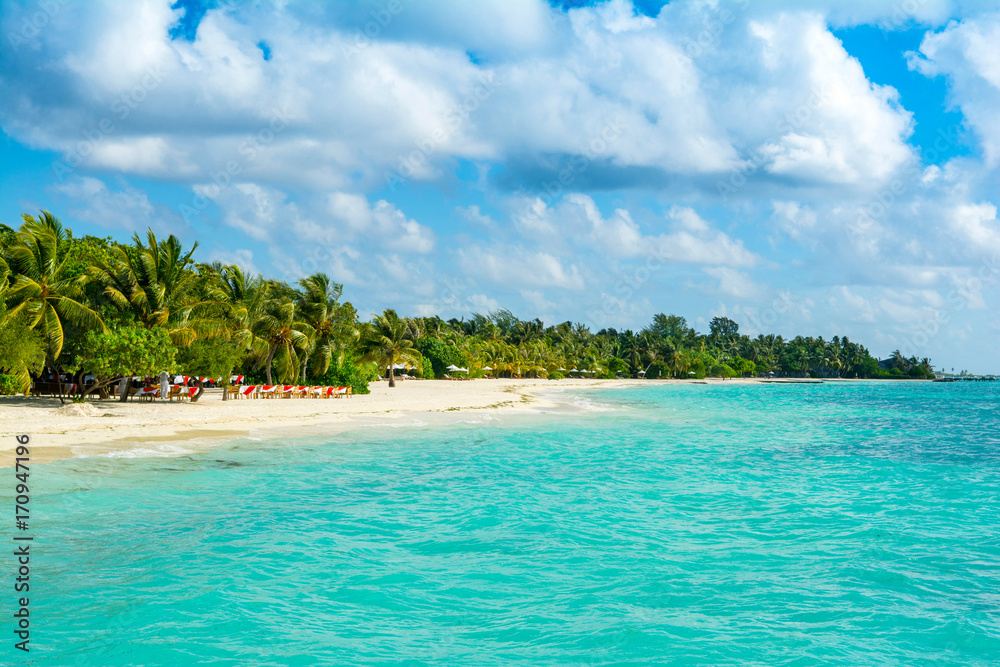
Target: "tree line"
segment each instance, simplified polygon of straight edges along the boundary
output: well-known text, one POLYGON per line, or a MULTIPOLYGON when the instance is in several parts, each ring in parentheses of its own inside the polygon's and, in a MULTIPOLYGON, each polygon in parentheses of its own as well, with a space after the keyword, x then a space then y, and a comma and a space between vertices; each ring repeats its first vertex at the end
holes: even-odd
POLYGON ((897 352, 884 368, 863 347, 845 338, 742 336, 736 323, 726 318, 713 318, 708 335, 695 332, 682 316, 658 314, 641 332, 606 329, 594 333, 582 324, 567 322, 547 327, 539 320, 521 320, 505 309, 468 318, 401 317, 392 309, 363 322, 350 302, 342 300, 344 287, 320 272, 290 283, 252 274, 233 264, 195 262, 196 243, 186 249, 174 235, 161 239, 151 230, 127 243, 91 236, 77 237, 47 210, 36 216, 25 214, 19 227, 0 227, 0 393, 24 392, 34 379, 51 374, 64 392, 60 378, 70 374, 82 389, 78 401, 125 378, 156 375, 162 370, 196 377, 225 378, 242 373, 252 382, 352 386, 355 393, 367 393, 368 382, 387 373, 392 387, 399 367, 425 378, 444 377, 451 367, 467 368, 469 376, 560 378, 576 374, 592 377, 729 377, 765 374, 830 377, 927 377, 931 372, 930 360, 907 359, 897 352))

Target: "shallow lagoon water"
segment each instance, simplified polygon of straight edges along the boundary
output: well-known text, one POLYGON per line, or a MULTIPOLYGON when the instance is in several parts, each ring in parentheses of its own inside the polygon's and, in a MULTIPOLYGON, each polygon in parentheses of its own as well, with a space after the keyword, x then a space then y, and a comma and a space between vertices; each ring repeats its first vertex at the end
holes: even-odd
POLYGON ((813 665, 996 665, 1000 658, 1000 386, 985 384, 838 383, 817 385, 693 385, 566 393, 578 409, 532 416, 368 429, 322 438, 245 441, 180 458, 76 459, 33 467, 32 665, 598 664, 813 665))

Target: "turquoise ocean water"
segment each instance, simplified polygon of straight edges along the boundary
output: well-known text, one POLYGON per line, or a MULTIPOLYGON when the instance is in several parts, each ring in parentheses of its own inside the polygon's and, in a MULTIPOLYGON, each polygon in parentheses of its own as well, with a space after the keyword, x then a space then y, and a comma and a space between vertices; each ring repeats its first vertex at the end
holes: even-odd
MULTIPOLYGON (((483 419, 445 426, 408 423, 321 438, 244 441, 182 458, 76 459, 33 468, 32 665, 355 665, 382 664, 529 665, 590 664, 767 665, 1000 665, 1000 388, 995 384, 861 384, 645 387, 561 395, 577 407, 545 415, 483 419)), ((0 657, 18 665, 7 623, 0 657)), ((10 483, 1 483, 0 500, 10 508, 10 483)), ((13 613, 9 589, 2 604, 13 613)))

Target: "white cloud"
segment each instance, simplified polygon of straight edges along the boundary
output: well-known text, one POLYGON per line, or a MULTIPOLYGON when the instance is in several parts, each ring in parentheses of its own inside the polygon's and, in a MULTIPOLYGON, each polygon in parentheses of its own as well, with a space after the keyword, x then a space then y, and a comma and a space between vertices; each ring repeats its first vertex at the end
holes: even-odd
POLYGON ((151 201, 145 192, 127 184, 120 189, 112 189, 103 181, 97 178, 76 176, 68 179, 62 184, 52 189, 70 199, 71 204, 70 213, 76 218, 112 230, 143 231, 148 228, 162 234, 181 234, 186 226, 178 215, 162 204, 151 201))
POLYGON ((208 263, 215 262, 220 262, 226 264, 234 264, 240 267, 246 272, 261 275, 261 271, 257 266, 254 260, 254 256, 252 250, 238 248, 233 250, 225 249, 215 249, 209 252, 207 259, 208 263))
POLYGON ((762 295, 763 289, 755 283, 744 273, 728 267, 707 267, 702 270, 710 276, 718 280, 717 291, 723 295, 743 299, 755 298, 762 295))
MULTIPOLYGON (((365 6, 330 8, 294 3, 246 5, 208 10, 192 43, 167 38, 177 14, 166 0, 145 0, 134 3, 105 2, 63 6, 34 53, 11 53, 0 82, 9 93, 0 104, 0 122, 10 135, 37 146, 69 153, 106 118, 115 126, 83 159, 84 166, 198 183, 234 162, 241 180, 285 189, 348 190, 360 182, 365 189, 383 185, 390 173, 417 180, 449 178, 451 160, 510 161, 510 179, 529 177, 516 164, 523 157, 579 156, 569 176, 575 190, 610 170, 626 181, 662 175, 726 174, 756 155, 764 156, 768 174, 861 187, 886 177, 910 156, 904 141, 912 123, 890 88, 872 85, 817 14, 796 12, 768 17, 737 10, 710 51, 693 58, 684 45, 721 11, 712 3, 665 7, 657 20, 638 16, 625 0, 562 12, 539 0, 478 4, 475 11, 453 2, 409 8, 359 45, 355 28, 371 20, 365 6), (45 92, 56 84, 67 96, 55 104, 45 92), (478 65, 467 55, 479 49, 492 56, 478 65), (266 40, 273 56, 265 62, 256 43, 266 40), (111 109, 127 110, 124 120, 111 109)), ((21 14, 12 9, 4 22, 17 22, 21 14)))
POLYGON ((545 252, 534 252, 521 247, 496 248, 488 249, 475 245, 468 248, 458 250, 457 255, 460 266, 466 274, 486 279, 499 286, 557 287, 574 290, 584 289, 584 279, 580 268, 575 264, 565 267, 559 258, 545 252))
POLYGON ((649 240, 649 251, 652 255, 661 259, 684 263, 718 265, 727 265, 733 267, 752 267, 758 263, 758 256, 746 249, 742 241, 735 239, 720 231, 714 229, 692 209, 685 207, 676 207, 670 211, 668 216, 673 222, 673 231, 649 240))
POLYGON ((328 197, 328 212, 337 221, 346 225, 350 229, 389 250, 396 252, 428 253, 434 248, 434 234, 430 229, 407 217, 392 204, 384 200, 380 200, 370 207, 366 198, 360 195, 336 193, 328 197))
POLYGON ((1000 119, 996 112, 1000 102, 1000 54, 995 46, 1000 40, 1000 14, 992 14, 951 22, 942 31, 927 33, 918 52, 909 54, 909 66, 928 76, 946 76, 950 84, 950 100, 958 107, 979 136, 987 164, 995 168, 1000 162, 1000 119))

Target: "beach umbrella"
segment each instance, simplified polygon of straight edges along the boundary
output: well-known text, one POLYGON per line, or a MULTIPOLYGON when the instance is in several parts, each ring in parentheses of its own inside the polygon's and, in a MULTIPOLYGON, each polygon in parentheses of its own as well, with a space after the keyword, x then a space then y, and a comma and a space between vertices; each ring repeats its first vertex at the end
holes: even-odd
POLYGON ((486 366, 481 369, 484 371, 491 371, 494 369, 488 366, 486 366))
POLYGON ((446 367, 446 370, 452 372, 460 370, 460 368, 453 364, 446 367))
POLYGON ((457 367, 456 372, 463 372, 467 373, 469 372, 468 368, 458 368, 457 367))
POLYGON ((690 372, 687 374, 692 375, 696 375, 696 373, 694 372, 690 372))
POLYGON ((573 373, 578 372, 580 372, 575 368, 574 368, 567 372, 573 373))
POLYGON ((646 373, 646 371, 645 370, 641 370, 637 373, 640 375, 645 375, 646 373))

